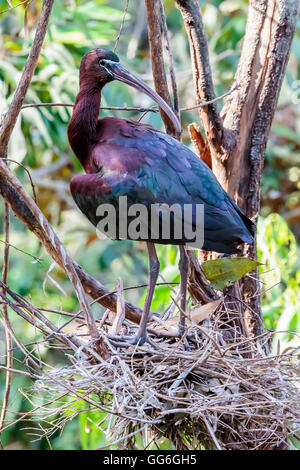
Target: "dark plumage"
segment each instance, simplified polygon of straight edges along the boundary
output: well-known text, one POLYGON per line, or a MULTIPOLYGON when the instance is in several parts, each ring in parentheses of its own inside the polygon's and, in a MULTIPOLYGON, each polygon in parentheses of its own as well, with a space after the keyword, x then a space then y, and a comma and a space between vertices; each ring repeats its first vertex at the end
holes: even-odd
MULTIPOLYGON (((111 203, 118 209, 118 196, 127 196, 129 205, 139 203, 149 207, 155 203, 179 204, 182 208, 184 204, 204 204, 204 249, 228 254, 237 253, 240 243, 253 243, 254 225, 242 212, 220 185, 209 167, 188 148, 170 136, 150 126, 130 120, 114 118, 98 119, 102 86, 111 80, 118 79, 148 94, 161 105, 178 128, 178 121, 168 106, 142 82, 121 66, 116 55, 112 52, 101 49, 91 51, 83 58, 80 69, 80 91, 77 97, 68 130, 69 141, 75 153, 84 167, 86 174, 73 177, 71 181, 71 191, 75 201, 80 209, 95 226, 100 221, 95 212, 100 203, 111 203)), ((144 241, 158 243, 184 245, 187 239, 174 239, 172 227, 170 239, 152 238, 150 232, 144 241)), ((190 221, 195 228, 195 211, 190 221)), ((144 332, 143 342, 146 337, 144 332)))

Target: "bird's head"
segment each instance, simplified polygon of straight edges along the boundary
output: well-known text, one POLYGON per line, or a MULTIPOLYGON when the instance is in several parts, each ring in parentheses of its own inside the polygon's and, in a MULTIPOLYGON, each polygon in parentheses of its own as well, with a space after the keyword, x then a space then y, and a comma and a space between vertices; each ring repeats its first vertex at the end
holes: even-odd
POLYGON ((92 80, 96 83, 101 84, 102 86, 111 81, 116 80, 123 82, 147 95, 156 102, 161 109, 165 112, 173 123, 176 132, 181 133, 181 125, 176 115, 167 103, 153 90, 138 77, 126 69, 120 62, 118 57, 114 52, 101 48, 97 48, 86 53, 81 62, 80 71, 80 82, 82 83, 87 80, 92 80))

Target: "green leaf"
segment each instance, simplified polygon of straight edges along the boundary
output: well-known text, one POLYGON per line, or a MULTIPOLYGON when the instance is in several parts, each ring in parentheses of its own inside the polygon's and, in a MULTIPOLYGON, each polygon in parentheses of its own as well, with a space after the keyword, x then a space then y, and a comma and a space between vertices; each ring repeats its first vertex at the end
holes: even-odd
POLYGON ((202 265, 202 269, 206 277, 211 283, 214 288, 218 290, 221 290, 229 286, 234 282, 240 279, 247 273, 251 271, 260 264, 256 261, 252 259, 248 258, 219 258, 221 259, 205 261, 202 265))

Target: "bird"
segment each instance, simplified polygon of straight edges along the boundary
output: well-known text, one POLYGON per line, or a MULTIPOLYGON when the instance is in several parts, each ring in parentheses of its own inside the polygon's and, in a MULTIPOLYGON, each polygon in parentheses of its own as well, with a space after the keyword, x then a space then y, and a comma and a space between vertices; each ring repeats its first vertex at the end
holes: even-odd
POLYGON ((147 333, 147 323, 151 315, 151 304, 160 266, 155 247, 155 243, 178 245, 180 252, 179 270, 181 278, 180 285, 180 310, 179 331, 183 334, 185 323, 186 295, 189 265, 187 247, 192 245, 196 238, 187 237, 183 230, 185 207, 189 207, 186 224, 192 234, 197 233, 197 227, 201 225, 196 219, 198 206, 203 208, 203 238, 200 248, 226 255, 237 253, 243 243, 253 244, 255 234, 255 225, 240 209, 222 187, 208 165, 186 146, 171 136, 145 123, 114 117, 99 117, 102 90, 105 85, 114 80, 122 82, 149 96, 167 115, 172 122, 176 131, 181 132, 180 122, 171 107, 153 90, 138 77, 123 66, 115 52, 99 47, 89 51, 82 57, 79 73, 79 89, 67 130, 70 145, 74 153, 81 163, 85 173, 74 176, 70 182, 70 190, 76 204, 80 210, 96 228, 105 218, 106 211, 99 212, 99 207, 113 207, 118 215, 115 220, 116 227, 112 237, 117 240, 121 238, 135 239, 129 232, 129 226, 135 218, 128 213, 133 206, 145 207, 149 210, 146 216, 140 219, 140 225, 149 223, 145 230, 140 230, 140 240, 146 241, 149 259, 149 282, 145 301, 139 325, 135 334, 130 336, 108 337, 112 343, 120 347, 148 343, 153 344, 147 333), (183 213, 168 212, 170 224, 169 230, 163 235, 163 209, 159 212, 156 207, 171 207, 175 204, 183 213), (119 236, 120 223, 124 224, 124 208, 119 207, 121 198, 126 199, 128 212, 122 237, 119 236), (155 232, 151 231, 150 208, 155 207, 158 214, 158 225, 155 232), (179 236, 175 237, 178 229, 179 236))

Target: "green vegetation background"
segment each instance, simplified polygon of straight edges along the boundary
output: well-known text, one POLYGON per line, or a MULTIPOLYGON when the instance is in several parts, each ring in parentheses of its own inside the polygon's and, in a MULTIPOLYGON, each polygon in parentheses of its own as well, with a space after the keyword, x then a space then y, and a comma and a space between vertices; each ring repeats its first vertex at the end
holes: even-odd
MULTIPOLYGON (((267 149, 262 192, 262 209, 258 229, 258 246, 262 277, 264 283, 263 310, 266 327, 287 332, 276 335, 275 349, 279 338, 281 350, 296 343, 296 336, 288 332, 299 329, 300 321, 300 163, 300 84, 299 75, 300 53, 300 25, 299 20, 286 76, 267 149)), ((10 143, 9 158, 21 163, 31 171, 35 182, 39 205, 54 227, 70 253, 84 268, 113 291, 118 277, 123 279, 124 287, 136 286, 147 282, 147 258, 143 244, 126 241, 118 242, 97 240, 94 229, 76 209, 68 191, 68 182, 73 174, 82 171, 68 144, 66 132, 71 108, 54 107, 50 108, 31 108, 22 111, 10 143)), ((78 89, 78 69, 81 58, 87 50, 96 46, 103 46, 112 49, 121 23, 125 1, 103 0, 86 1, 74 0, 55 1, 47 36, 31 86, 25 103, 52 102, 73 103, 78 89)), ((11 244, 27 253, 10 248, 9 287, 27 298, 35 305, 49 309, 62 309, 69 312, 77 312, 78 305, 70 284, 62 272, 55 267, 39 241, 12 215, 11 244)), ((248 2, 243 0, 217 0, 203 3, 203 14, 209 42, 216 94, 221 95, 231 87, 241 48, 241 40, 244 34, 248 2)), ((41 0, 33 1, 3 13, 9 6, 7 1, 0 0, 0 109, 2 114, 7 109, 19 79, 31 45, 41 0)), ((36 423, 19 422, 2 433, 1 441, 4 448, 35 449, 93 449, 105 444, 105 435, 95 424, 103 420, 103 415, 93 412, 84 412, 69 422, 62 433, 57 432, 47 441, 36 423)), ((143 1, 131 0, 117 51, 123 64, 135 72, 151 85, 151 65, 149 55, 143 1)), ((175 60, 181 107, 195 104, 188 46, 180 15, 172 0, 165 3, 173 53, 175 60)), ((147 106, 152 104, 147 98, 120 83, 112 83, 104 89, 102 102, 103 106, 147 106)), ((16 419, 20 413, 30 409, 30 404, 18 390, 32 386, 30 379, 14 375, 7 423, 16 419)), ((162 275, 169 281, 178 281, 177 250, 173 247, 159 247, 162 275)), ((15 334, 26 344, 42 337, 11 310, 9 314, 15 334)), ((64 356, 40 343, 39 352, 42 359, 53 366, 65 365, 64 356)), ((152 308, 159 310, 164 309, 169 300, 169 290, 164 287, 157 287, 152 308)), ((199 122, 198 112, 183 112, 184 143, 191 146, 186 127, 192 121, 199 122)), ((142 303, 145 293, 143 288, 129 290, 125 298, 137 304, 142 303)), ((9 164, 31 194, 31 189, 25 170, 16 164, 9 164)), ((0 268, 3 254, 3 201, 0 201, 0 268)), ((162 127, 160 116, 149 113, 143 120, 157 127, 162 127)), ((0 328, 0 365, 5 363, 4 331, 0 328)), ((101 114, 138 118, 136 113, 108 111, 101 114)), ((24 369, 22 353, 15 349, 15 367, 24 369)), ((5 375, 1 371, 0 386, 0 402, 4 393, 5 375)), ((60 325, 65 320, 53 312, 50 319, 60 325)), ((104 310, 97 304, 92 308, 97 318, 104 310)), ((20 1, 12 1, 13 6, 20 1)))

